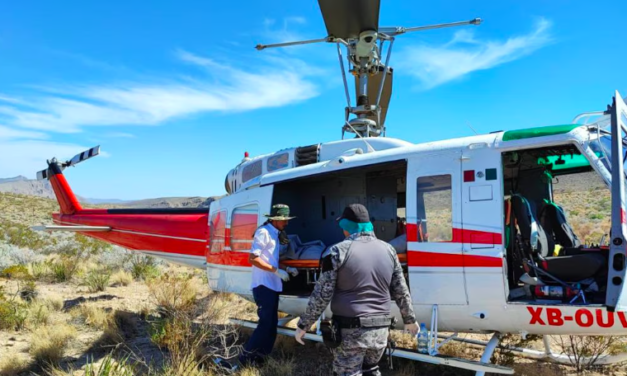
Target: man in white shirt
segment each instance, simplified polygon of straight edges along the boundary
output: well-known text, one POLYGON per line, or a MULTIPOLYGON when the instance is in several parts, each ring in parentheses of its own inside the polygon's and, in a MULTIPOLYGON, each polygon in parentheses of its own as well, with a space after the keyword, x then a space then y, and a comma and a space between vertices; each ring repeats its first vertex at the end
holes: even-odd
POLYGON ((290 217, 289 206, 282 204, 278 204, 273 206, 267 222, 256 230, 248 262, 252 263, 252 282, 251 286, 255 303, 258 307, 257 312, 259 318, 257 327, 244 347, 244 351, 239 360, 243 365, 259 362, 272 351, 277 334, 279 295, 282 290, 282 281, 289 281, 289 274, 298 275, 297 269, 289 267, 282 269, 279 263, 279 252, 281 244, 288 241, 287 237, 281 234, 288 223, 294 217, 290 217))

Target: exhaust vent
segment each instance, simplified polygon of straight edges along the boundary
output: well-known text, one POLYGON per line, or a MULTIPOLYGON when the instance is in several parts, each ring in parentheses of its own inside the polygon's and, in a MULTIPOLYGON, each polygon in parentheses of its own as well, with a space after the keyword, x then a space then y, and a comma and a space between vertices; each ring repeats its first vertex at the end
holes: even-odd
POLYGON ((296 167, 301 166, 307 165, 319 162, 319 156, 320 144, 315 144, 308 146, 300 147, 296 148, 295 153, 295 157, 296 167))

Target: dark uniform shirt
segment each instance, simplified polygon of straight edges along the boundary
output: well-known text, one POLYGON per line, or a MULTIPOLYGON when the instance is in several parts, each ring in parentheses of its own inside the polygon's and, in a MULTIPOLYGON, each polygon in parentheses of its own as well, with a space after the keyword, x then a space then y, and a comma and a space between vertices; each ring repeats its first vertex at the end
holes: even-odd
POLYGON ((324 254, 322 260, 322 273, 309 300, 307 310, 298 323, 298 327, 305 330, 309 329, 331 302, 334 315, 350 317, 375 316, 389 315, 391 299, 395 301, 399 308, 405 325, 416 322, 409 292, 396 252, 392 246, 377 239, 373 232, 364 232, 351 235, 345 240, 329 248, 324 254))

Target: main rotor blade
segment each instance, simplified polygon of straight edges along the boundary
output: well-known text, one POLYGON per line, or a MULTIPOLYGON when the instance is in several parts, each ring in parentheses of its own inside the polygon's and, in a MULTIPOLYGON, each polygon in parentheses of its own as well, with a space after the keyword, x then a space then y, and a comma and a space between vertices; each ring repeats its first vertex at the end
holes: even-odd
POLYGON ((333 37, 342 39, 357 38, 361 32, 368 30, 378 31, 378 27, 380 4, 380 0, 318 0, 320 9, 324 20, 328 35, 333 37))

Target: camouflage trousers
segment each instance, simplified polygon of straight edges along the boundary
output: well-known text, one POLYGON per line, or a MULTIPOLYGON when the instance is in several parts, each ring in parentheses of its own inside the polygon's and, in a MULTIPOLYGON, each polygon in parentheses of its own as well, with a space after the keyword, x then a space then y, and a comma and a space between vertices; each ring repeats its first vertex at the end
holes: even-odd
POLYGON ((333 350, 334 361, 333 362, 333 370, 335 375, 342 376, 354 376, 358 375, 371 376, 380 376, 378 364, 383 355, 387 345, 389 328, 358 328, 356 329, 342 329, 342 342, 340 346, 333 350))

